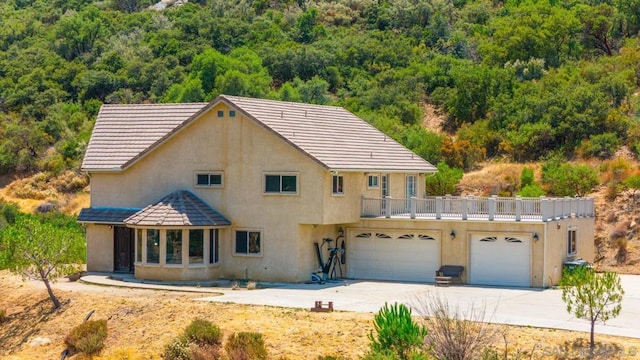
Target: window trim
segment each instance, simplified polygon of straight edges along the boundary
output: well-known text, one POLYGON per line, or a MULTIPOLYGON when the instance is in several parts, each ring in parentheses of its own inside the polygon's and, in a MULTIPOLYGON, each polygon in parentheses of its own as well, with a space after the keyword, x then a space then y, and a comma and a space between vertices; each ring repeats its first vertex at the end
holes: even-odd
POLYGON ((202 171, 198 171, 194 172, 194 188, 224 188, 224 171, 212 171, 204 170, 202 171), (198 184, 198 177, 201 175, 207 175, 209 180, 208 185, 198 184), (220 176, 220 184, 211 184, 211 176, 220 176))
POLYGON ((238 228, 233 230, 233 242, 232 246, 233 256, 250 257, 262 257, 264 252, 263 247, 264 249, 264 240, 263 233, 262 229, 248 228, 238 228), (247 232, 247 243, 246 245, 247 249, 247 253, 237 252, 237 232, 247 232), (259 233, 259 252, 255 253, 249 252, 249 233, 259 233))
POLYGON ((340 196, 345 195, 344 177, 343 175, 335 174, 336 175, 332 175, 332 195, 336 196, 340 196), (341 186, 341 189, 338 187, 341 186), (337 179, 337 184, 336 182, 337 179))
POLYGON ((573 256, 577 255, 578 251, 577 246, 577 227, 570 227, 567 231, 567 255, 569 256, 573 256), (573 242, 573 247, 572 245, 573 242))
POLYGON ((262 195, 278 195, 295 196, 299 194, 300 185, 298 172, 263 172, 262 181, 262 195), (267 191, 267 176, 279 176, 279 191, 267 191), (295 191, 283 191, 282 188, 283 187, 282 180, 284 176, 289 177, 295 177, 295 191))
POLYGON ((380 187, 380 179, 379 174, 369 174, 367 177, 367 189, 379 189, 380 187), (375 177, 375 185, 372 185, 372 181, 370 180, 374 179, 375 177))

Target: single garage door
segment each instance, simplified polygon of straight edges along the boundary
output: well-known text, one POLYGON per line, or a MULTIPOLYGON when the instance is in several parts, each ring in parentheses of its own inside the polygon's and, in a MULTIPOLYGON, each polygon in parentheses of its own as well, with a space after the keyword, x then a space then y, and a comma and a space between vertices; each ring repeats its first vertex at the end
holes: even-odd
POLYGON ((530 268, 531 242, 529 237, 496 235, 489 236, 485 235, 473 235, 471 238, 469 283, 481 285, 518 286, 530 287, 530 279, 531 273, 530 268))
POLYGON ((348 230, 347 253, 347 276, 351 278, 364 279, 406 281, 433 282, 436 270, 440 267, 440 241, 434 232, 422 231, 379 230, 375 231, 369 230, 348 230))

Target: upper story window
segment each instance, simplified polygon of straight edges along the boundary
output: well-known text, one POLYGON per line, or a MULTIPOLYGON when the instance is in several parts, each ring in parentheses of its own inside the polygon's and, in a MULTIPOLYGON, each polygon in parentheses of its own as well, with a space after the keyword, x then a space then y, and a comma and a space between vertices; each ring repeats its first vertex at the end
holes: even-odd
POLYGON ((341 175, 333 175, 332 180, 332 193, 335 195, 343 195, 344 193, 344 177, 341 175))
POLYGON ((264 193, 275 194, 296 194, 298 190, 297 181, 297 174, 265 174, 264 189, 264 193))
POLYGON ((576 255, 577 253, 577 241, 576 234, 577 230, 575 229, 569 229, 568 231, 567 246, 567 254, 571 256, 572 255, 576 255))
POLYGON ((368 188, 379 188, 379 176, 377 175, 368 175, 368 180, 367 184, 368 188))
POLYGON ((416 176, 414 175, 407 175, 406 178, 406 198, 408 199, 412 197, 415 197, 417 193, 417 185, 416 176))
POLYGON ((214 172, 202 172, 196 173, 196 187, 223 187, 223 172, 218 172, 212 171, 214 172))

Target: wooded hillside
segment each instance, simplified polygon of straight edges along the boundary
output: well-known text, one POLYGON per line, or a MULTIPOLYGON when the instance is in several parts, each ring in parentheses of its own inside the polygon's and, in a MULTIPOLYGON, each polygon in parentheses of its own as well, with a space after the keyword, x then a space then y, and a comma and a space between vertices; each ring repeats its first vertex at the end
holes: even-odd
POLYGON ((640 0, 567 1, 399 0, 345 0, 325 1, 285 0, 200 0, 159 11, 147 9, 151 0, 8 0, 0 2, 0 174, 46 170, 56 173, 78 166, 101 103, 180 102, 208 101, 220 93, 345 106, 435 164, 444 159, 450 167, 468 169, 486 157, 505 156, 518 162, 550 157, 608 157, 624 143, 637 155, 640 151, 640 102, 637 91, 640 84, 640 0), (444 133, 422 127, 425 104, 432 104, 442 113, 444 133))

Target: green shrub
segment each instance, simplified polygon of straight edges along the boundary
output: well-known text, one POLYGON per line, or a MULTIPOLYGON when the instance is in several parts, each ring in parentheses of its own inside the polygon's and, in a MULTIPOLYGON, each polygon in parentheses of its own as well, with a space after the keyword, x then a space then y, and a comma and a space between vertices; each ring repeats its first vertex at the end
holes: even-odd
POLYGON ((262 360, 267 359, 267 352, 262 335, 261 333, 251 332, 238 332, 240 333, 230 335, 227 340, 225 347, 226 352, 230 360, 262 360))
POLYGON ((581 149, 585 156, 590 157, 597 157, 602 159, 606 159, 611 157, 620 145, 620 141, 617 135, 613 133, 606 133, 592 136, 582 144, 581 149))
POLYGON ((74 353, 78 352, 89 355, 93 355, 99 353, 104 347, 104 343, 107 333, 107 320, 89 320, 84 322, 73 329, 65 338, 65 343, 71 352, 74 353))
POLYGON ((430 195, 439 195, 454 194, 457 192, 456 187, 463 176, 463 170, 449 167, 445 162, 441 162, 437 164, 437 171, 435 174, 426 176, 425 183, 426 189, 426 193, 430 195))
POLYGON ((538 185, 536 184, 532 184, 534 185, 528 185, 523 187, 517 194, 518 195, 522 197, 537 197, 544 196, 545 194, 544 190, 538 185))
POLYGON ((375 353, 383 353, 386 351, 390 351, 395 354, 401 359, 410 359, 410 355, 413 351, 418 349, 423 346, 427 330, 415 322, 411 315, 411 310, 403 304, 395 303, 392 305, 385 304, 374 318, 374 329, 376 333, 375 337, 372 330, 368 336, 371 341, 371 350, 375 353))
POLYGON ((190 345, 188 340, 184 337, 180 336, 175 338, 165 346, 163 357, 164 360, 193 360, 191 356, 190 349, 190 345))
POLYGON ((219 346, 222 341, 222 335, 219 327, 211 323, 210 321, 202 319, 195 319, 184 330, 184 336, 189 342, 201 345, 212 345, 219 346))

